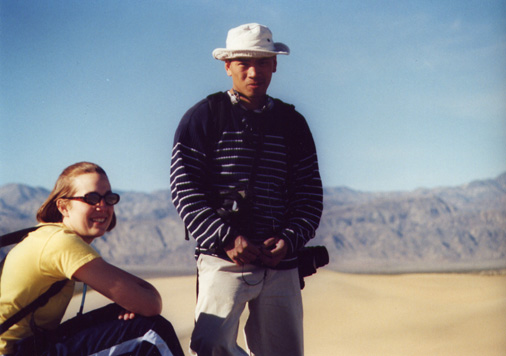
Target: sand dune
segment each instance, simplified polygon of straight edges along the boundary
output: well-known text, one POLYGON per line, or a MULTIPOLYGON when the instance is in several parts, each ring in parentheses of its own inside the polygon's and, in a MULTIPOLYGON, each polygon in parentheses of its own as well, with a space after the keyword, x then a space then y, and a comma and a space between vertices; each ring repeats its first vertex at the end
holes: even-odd
MULTIPOLYGON (((491 276, 464 274, 352 275, 321 270, 316 274, 306 279, 306 286, 303 292, 305 312, 305 349, 308 356, 506 356, 506 275, 491 276)), ((195 276, 151 278, 150 280, 164 296, 164 316, 172 322, 175 327, 184 349, 186 350, 193 325, 193 310, 195 302, 195 276)), ((92 291, 87 297, 85 310, 90 310, 107 303, 106 299, 92 291)), ((80 305, 80 296, 75 296, 72 301, 66 316, 74 316, 80 305)))

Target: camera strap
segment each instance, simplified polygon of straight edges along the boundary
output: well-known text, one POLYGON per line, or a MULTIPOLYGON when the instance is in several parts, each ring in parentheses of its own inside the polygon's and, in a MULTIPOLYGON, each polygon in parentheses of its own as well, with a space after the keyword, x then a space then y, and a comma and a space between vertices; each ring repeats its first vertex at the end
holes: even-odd
MULTIPOLYGON (((255 115, 259 115, 247 110, 243 119, 244 129, 244 134, 248 136, 251 141, 253 148, 253 161, 251 167, 250 174, 246 188, 246 199, 250 201, 255 198, 254 187, 258 171, 260 156, 260 151, 263 146, 264 136, 261 129, 259 129, 259 125, 258 118, 252 117, 255 115)), ((247 219, 247 231, 254 231, 255 225, 255 219, 247 219)))

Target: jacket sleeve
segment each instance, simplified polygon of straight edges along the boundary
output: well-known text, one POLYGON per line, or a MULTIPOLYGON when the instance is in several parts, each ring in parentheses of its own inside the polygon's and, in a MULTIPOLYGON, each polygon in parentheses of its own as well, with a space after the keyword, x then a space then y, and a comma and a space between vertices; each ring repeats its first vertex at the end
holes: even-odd
POLYGON ((323 208, 323 190, 319 170, 316 149, 312 135, 306 121, 303 116, 296 112, 295 116, 290 125, 290 132, 293 133, 290 142, 291 146, 291 170, 290 179, 288 187, 288 212, 286 218, 286 223, 282 230, 281 237, 289 243, 289 253, 292 254, 305 246, 308 241, 314 237, 316 230, 319 225, 323 208))
POLYGON ((207 100, 203 100, 190 109, 183 117, 175 133, 172 152, 170 181, 172 200, 177 211, 191 235, 195 238, 199 247, 203 249, 216 249, 223 245, 237 233, 221 219, 211 205, 211 199, 208 187, 210 174, 208 166, 209 155, 213 132, 213 127, 210 122, 208 105, 207 100))

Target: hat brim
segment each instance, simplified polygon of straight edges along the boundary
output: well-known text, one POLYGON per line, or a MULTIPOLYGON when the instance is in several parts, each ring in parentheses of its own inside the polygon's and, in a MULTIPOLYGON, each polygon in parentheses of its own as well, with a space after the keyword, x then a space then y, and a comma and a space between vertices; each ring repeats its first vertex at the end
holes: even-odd
POLYGON ((218 48, 213 51, 212 54, 215 59, 222 60, 227 60, 237 58, 257 58, 268 57, 278 55, 289 55, 290 51, 288 47, 282 43, 274 43, 274 51, 267 50, 263 49, 234 49, 218 48))

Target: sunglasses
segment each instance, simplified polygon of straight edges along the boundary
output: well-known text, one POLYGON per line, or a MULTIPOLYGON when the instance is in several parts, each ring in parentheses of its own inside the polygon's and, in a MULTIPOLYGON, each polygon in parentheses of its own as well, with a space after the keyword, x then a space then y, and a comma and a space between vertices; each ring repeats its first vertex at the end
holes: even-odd
POLYGON ((77 197, 65 197, 61 199, 76 200, 82 201, 88 204, 93 206, 99 203, 103 198, 105 202, 105 203, 110 206, 117 204, 119 202, 120 198, 119 194, 109 192, 104 195, 103 196, 95 192, 91 192, 93 193, 88 193, 83 196, 77 197))

